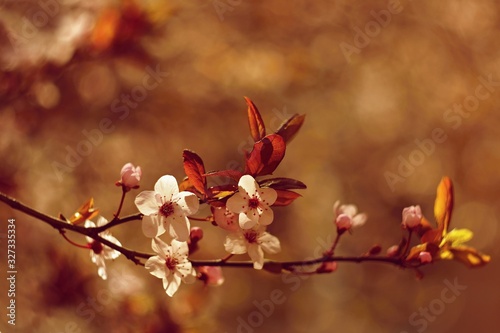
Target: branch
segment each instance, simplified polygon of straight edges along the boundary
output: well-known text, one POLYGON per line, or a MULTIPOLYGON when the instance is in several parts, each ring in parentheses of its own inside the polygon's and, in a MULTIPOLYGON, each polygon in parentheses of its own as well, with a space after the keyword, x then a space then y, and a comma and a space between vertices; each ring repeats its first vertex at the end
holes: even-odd
MULTIPOLYGON (((67 222, 45 214, 33 209, 11 197, 0 192, 0 200, 14 209, 22 212, 46 223, 57 229, 63 235, 66 229, 89 237, 121 253, 128 259, 139 265, 144 265, 139 259, 147 259, 155 255, 152 254, 134 251, 115 244, 100 236, 99 233, 119 224, 135 220, 141 220, 143 215, 139 213, 127 216, 123 218, 116 218, 106 225, 99 227, 87 228, 71 224, 67 222)), ((326 262, 351 262, 355 263, 370 262, 376 262, 390 264, 398 266, 402 268, 415 268, 416 266, 411 266, 401 258, 372 256, 345 257, 339 256, 325 256, 309 260, 299 261, 283 261, 283 262, 268 260, 264 260, 264 268, 269 268, 273 271, 279 272, 284 269, 294 273, 295 268, 303 266, 309 266, 326 262)), ((223 259, 218 259, 214 260, 191 260, 192 265, 196 267, 206 266, 253 268, 253 262, 249 261, 227 261, 223 259)))

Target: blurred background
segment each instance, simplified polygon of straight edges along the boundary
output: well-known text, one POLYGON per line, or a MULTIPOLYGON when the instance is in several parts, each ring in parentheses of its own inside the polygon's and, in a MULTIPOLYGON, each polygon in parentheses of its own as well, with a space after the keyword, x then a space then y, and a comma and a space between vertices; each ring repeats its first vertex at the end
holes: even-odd
MULTIPOLYGON (((120 189, 113 185, 127 161, 143 167, 141 190, 151 189, 158 178, 167 173, 183 179, 182 150, 188 148, 202 156, 208 171, 238 166, 250 144, 244 96, 250 97, 258 107, 270 132, 294 113, 307 114, 305 123, 274 175, 302 180, 309 188, 289 207, 275 208, 275 220, 268 230, 281 240, 282 252, 271 257, 280 260, 305 259, 321 253, 334 237, 332 205, 337 200, 355 204, 370 216, 367 225, 342 238, 337 255, 360 255, 377 243, 385 249, 399 242, 402 208, 419 203, 426 217, 432 221, 435 188, 444 174, 454 180, 456 201, 451 227, 472 228, 475 236, 469 244, 492 256, 492 263, 474 271, 456 262, 442 262, 424 267, 424 280, 416 281, 415 273, 380 264, 339 264, 338 272, 299 279, 250 270, 224 268, 225 284, 211 289, 200 284, 182 285, 173 299, 166 296, 159 280, 121 256, 108 265, 108 281, 101 281, 87 251, 67 244, 53 228, 0 204, 1 266, 5 272, 7 218, 15 218, 17 236, 16 327, 8 325, 2 312, 1 332, 223 332, 433 332, 484 332, 499 324, 499 209, 500 163, 498 106, 500 99, 499 5, 495 0, 461 1, 267 1, 258 3, 244 0, 144 1, 29 0, 20 2, 0 1, 0 101, 0 190, 47 214, 69 216, 91 196, 102 214, 110 220, 120 201, 120 189), (279 304, 269 305, 278 293, 279 304)), ((207 259, 224 257, 224 230, 194 222, 206 231, 200 250, 192 258, 207 259)), ((112 232, 126 247, 150 252, 150 244, 141 234, 139 221, 116 227, 112 232)), ((135 213, 134 190, 126 197, 123 215, 135 213)), ((6 278, 0 281, 2 308, 6 311, 6 278)), ((76 242, 85 242, 79 235, 70 235, 76 242)))

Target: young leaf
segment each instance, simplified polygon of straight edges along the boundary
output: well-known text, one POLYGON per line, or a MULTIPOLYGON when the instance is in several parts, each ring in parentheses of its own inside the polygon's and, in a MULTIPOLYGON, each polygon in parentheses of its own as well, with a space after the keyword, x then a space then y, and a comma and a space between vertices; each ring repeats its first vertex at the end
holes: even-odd
POLYGON ((483 254, 473 248, 468 246, 463 245, 456 248, 452 248, 448 249, 453 253, 453 259, 461 262, 472 268, 479 267, 483 266, 490 262, 491 258, 489 255, 483 254))
POLYGON ((272 206, 286 206, 290 204, 296 199, 301 196, 301 195, 293 191, 285 190, 276 190, 276 191, 278 195, 277 199, 272 206))
POLYGON ((276 134, 277 134, 283 137, 284 141, 287 143, 291 141, 294 137, 303 124, 305 119, 305 115, 301 115, 295 114, 294 115, 284 122, 276 132, 276 134))
POLYGON ((299 181, 294 179, 286 178, 280 177, 282 178, 274 178, 263 180, 258 182, 261 187, 270 187, 277 190, 301 189, 306 189, 307 187, 305 184, 299 181))
POLYGON ((256 106, 248 97, 244 97, 246 102, 248 106, 248 118, 250 129, 251 135, 255 142, 260 140, 265 137, 266 133, 265 126, 260 114, 256 106))
POLYGON ((249 174, 253 176, 258 176, 270 174, 275 170, 285 155, 286 146, 282 137, 276 134, 270 134, 254 144, 252 151, 246 156, 246 165, 245 174, 249 174))
POLYGON ((438 225, 438 229, 442 232, 443 236, 447 231, 448 229, 453 207, 453 186, 450 178, 444 176, 437 188, 436 200, 435 201, 434 212, 436 220, 438 225))
POLYGON ((94 217, 98 215, 99 211, 98 209, 94 208, 94 200, 95 199, 91 198, 83 204, 78 208, 77 212, 72 215, 69 220, 70 223, 76 225, 83 223, 87 220, 89 220, 94 217))
POLYGON ((204 195, 206 192, 206 179, 204 175, 205 174, 205 170, 202 159, 195 153, 189 150, 184 150, 183 155, 184 162, 183 164, 185 172, 187 176, 191 183, 197 191, 204 195))

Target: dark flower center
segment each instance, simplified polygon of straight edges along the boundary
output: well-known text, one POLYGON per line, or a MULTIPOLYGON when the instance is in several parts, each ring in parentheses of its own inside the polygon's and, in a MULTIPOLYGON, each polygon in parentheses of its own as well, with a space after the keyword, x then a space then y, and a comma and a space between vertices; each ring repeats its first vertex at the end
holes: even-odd
POLYGON ((253 198, 249 199, 249 208, 254 209, 258 208, 260 203, 259 199, 255 197, 251 197, 253 198))
POLYGON ((99 254, 102 252, 103 248, 102 244, 101 243, 97 241, 93 241, 91 244, 91 249, 92 249, 94 253, 99 254))
POLYGON ((169 202, 165 203, 161 206, 159 210, 161 215, 162 214, 164 217, 168 217, 174 213, 174 209, 173 204, 170 200, 169 202))
POLYGON ((246 240, 250 243, 256 243, 257 241, 257 236, 258 236, 257 232, 256 232, 252 230, 245 232, 245 236, 246 240))
POLYGON ((174 270, 178 263, 177 259, 169 257, 166 257, 165 260, 166 261, 165 263, 166 267, 170 270, 174 270))

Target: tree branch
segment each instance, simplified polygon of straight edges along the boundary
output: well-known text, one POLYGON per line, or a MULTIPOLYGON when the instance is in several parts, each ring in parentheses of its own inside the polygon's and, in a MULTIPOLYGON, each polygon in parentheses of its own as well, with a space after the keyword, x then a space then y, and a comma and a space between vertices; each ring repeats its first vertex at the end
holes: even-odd
MULTIPOLYGON (((0 192, 0 200, 13 208, 48 224, 62 233, 68 230, 87 236, 123 254, 126 258, 139 265, 144 265, 140 259, 147 259, 155 255, 152 254, 134 251, 115 244, 100 236, 99 233, 119 224, 135 220, 141 220, 143 215, 139 213, 127 216, 123 218, 116 218, 106 225, 99 227, 87 228, 71 224, 67 222, 45 214, 33 209, 11 197, 0 192)), ((376 262, 390 264, 398 266, 402 268, 414 268, 418 266, 411 266, 401 258, 377 256, 340 257, 332 256, 326 256, 310 260, 298 261, 282 261, 264 260, 264 268, 269 268, 269 270, 279 272, 284 269, 294 273, 295 268, 303 266, 309 266, 326 262, 351 262, 355 263, 370 262, 376 262)), ((192 265, 196 267, 206 266, 253 268, 253 262, 249 261, 229 261, 222 259, 214 260, 191 260, 192 265)))

